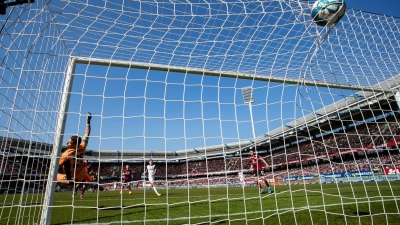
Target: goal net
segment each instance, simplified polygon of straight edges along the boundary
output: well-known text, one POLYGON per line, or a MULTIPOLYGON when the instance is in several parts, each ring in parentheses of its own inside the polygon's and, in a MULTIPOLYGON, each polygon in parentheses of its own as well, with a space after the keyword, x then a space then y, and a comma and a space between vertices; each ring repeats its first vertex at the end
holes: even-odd
MULTIPOLYGON (((0 15, 0 190, 0 224, 362 224, 395 224, 399 219, 400 171, 400 91, 400 44, 398 18, 348 9, 344 18, 335 26, 321 27, 312 22, 310 11, 313 2, 303 1, 85 1, 72 0, 68 1, 41 1, 31 4, 8 7, 5 15, 0 15), (56 180, 65 172, 65 165, 59 166, 61 155, 71 150, 69 144, 71 136, 88 134, 87 112, 92 115, 88 145, 82 155, 73 155, 70 159, 80 165, 84 165, 90 178, 73 181, 56 180)), ((77 178, 78 166, 74 166, 74 174, 77 178)))

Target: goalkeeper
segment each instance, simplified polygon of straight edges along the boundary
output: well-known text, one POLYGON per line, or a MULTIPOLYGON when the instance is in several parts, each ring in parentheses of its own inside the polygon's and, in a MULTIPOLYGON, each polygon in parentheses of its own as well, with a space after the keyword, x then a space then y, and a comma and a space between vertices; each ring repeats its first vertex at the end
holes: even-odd
POLYGON ((67 149, 61 156, 59 163, 59 173, 57 177, 57 181, 66 184, 70 184, 71 179, 76 182, 83 182, 85 179, 88 183, 93 181, 91 177, 87 172, 85 167, 83 157, 84 159, 84 152, 88 144, 89 137, 91 129, 90 122, 92 117, 89 111, 87 116, 86 123, 86 127, 85 136, 82 138, 78 136, 71 136, 67 143, 67 149))

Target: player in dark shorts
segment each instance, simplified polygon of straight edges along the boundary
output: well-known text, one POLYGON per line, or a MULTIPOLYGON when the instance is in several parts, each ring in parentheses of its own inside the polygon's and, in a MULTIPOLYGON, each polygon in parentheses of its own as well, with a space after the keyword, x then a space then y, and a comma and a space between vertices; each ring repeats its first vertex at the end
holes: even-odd
POLYGON ((136 189, 140 189, 139 188, 140 183, 144 183, 140 180, 136 182, 136 187, 135 185, 136 189))
POLYGON ((93 185, 93 194, 96 190, 97 193, 99 185, 98 182, 98 175, 97 171, 94 175, 93 180, 93 182, 97 182, 93 185))
POLYGON ((258 155, 254 154, 254 150, 252 148, 250 151, 250 156, 249 160, 251 165, 250 170, 254 171, 253 172, 254 180, 259 187, 260 191, 260 193, 265 193, 264 191, 261 183, 260 180, 265 182, 265 183, 268 188, 268 193, 272 193, 270 186, 267 180, 264 176, 264 168, 262 163, 266 164, 265 165, 265 168, 269 168, 269 166, 267 162, 262 158, 258 155))
POLYGON ((122 194, 122 192, 126 185, 128 185, 129 194, 132 194, 131 187, 130 188, 131 176, 131 170, 129 169, 129 165, 126 165, 126 167, 123 171, 123 177, 124 175, 123 183, 121 187, 121 189, 120 193, 122 194))
MULTIPOLYGON (((88 160, 84 160, 84 167, 86 170, 87 174, 91 175, 93 171, 92 172, 92 168, 91 164, 88 163, 88 160)), ((86 184, 82 184, 81 195, 80 194, 80 199, 83 199, 83 196, 85 192, 86 186, 86 184)), ((79 184, 76 184, 74 194, 75 195, 77 194, 77 190, 81 184, 77 183, 79 184)), ((87 180, 82 181, 85 182, 87 182, 87 180)))

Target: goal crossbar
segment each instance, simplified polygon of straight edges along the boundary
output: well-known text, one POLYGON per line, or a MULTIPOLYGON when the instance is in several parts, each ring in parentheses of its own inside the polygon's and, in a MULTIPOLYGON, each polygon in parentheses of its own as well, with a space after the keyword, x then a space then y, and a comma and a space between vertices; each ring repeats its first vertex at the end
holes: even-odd
POLYGON ((316 81, 310 81, 298 79, 293 79, 283 78, 272 76, 266 76, 255 74, 243 73, 231 71, 222 71, 202 69, 187 67, 170 66, 158 64, 148 63, 144 63, 120 60, 110 60, 97 58, 79 57, 72 56, 76 64, 88 64, 106 66, 122 67, 127 68, 147 69, 163 71, 176 72, 192 74, 196 74, 212 76, 218 76, 223 77, 244 79, 271 82, 290 84, 298 85, 311 86, 342 89, 349 90, 354 90, 368 92, 374 92, 393 93, 390 84, 386 85, 385 84, 385 88, 373 87, 368 87, 347 85, 316 81))

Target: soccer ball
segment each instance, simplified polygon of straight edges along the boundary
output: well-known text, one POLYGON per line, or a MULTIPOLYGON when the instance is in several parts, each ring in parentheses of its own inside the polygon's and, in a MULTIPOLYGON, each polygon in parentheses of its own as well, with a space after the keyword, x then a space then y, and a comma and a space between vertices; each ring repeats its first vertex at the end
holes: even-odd
POLYGON ((345 0, 317 0, 312 7, 311 12, 311 16, 313 20, 317 25, 322 26, 330 26, 337 23, 341 20, 345 13, 346 9, 346 5, 345 0))

